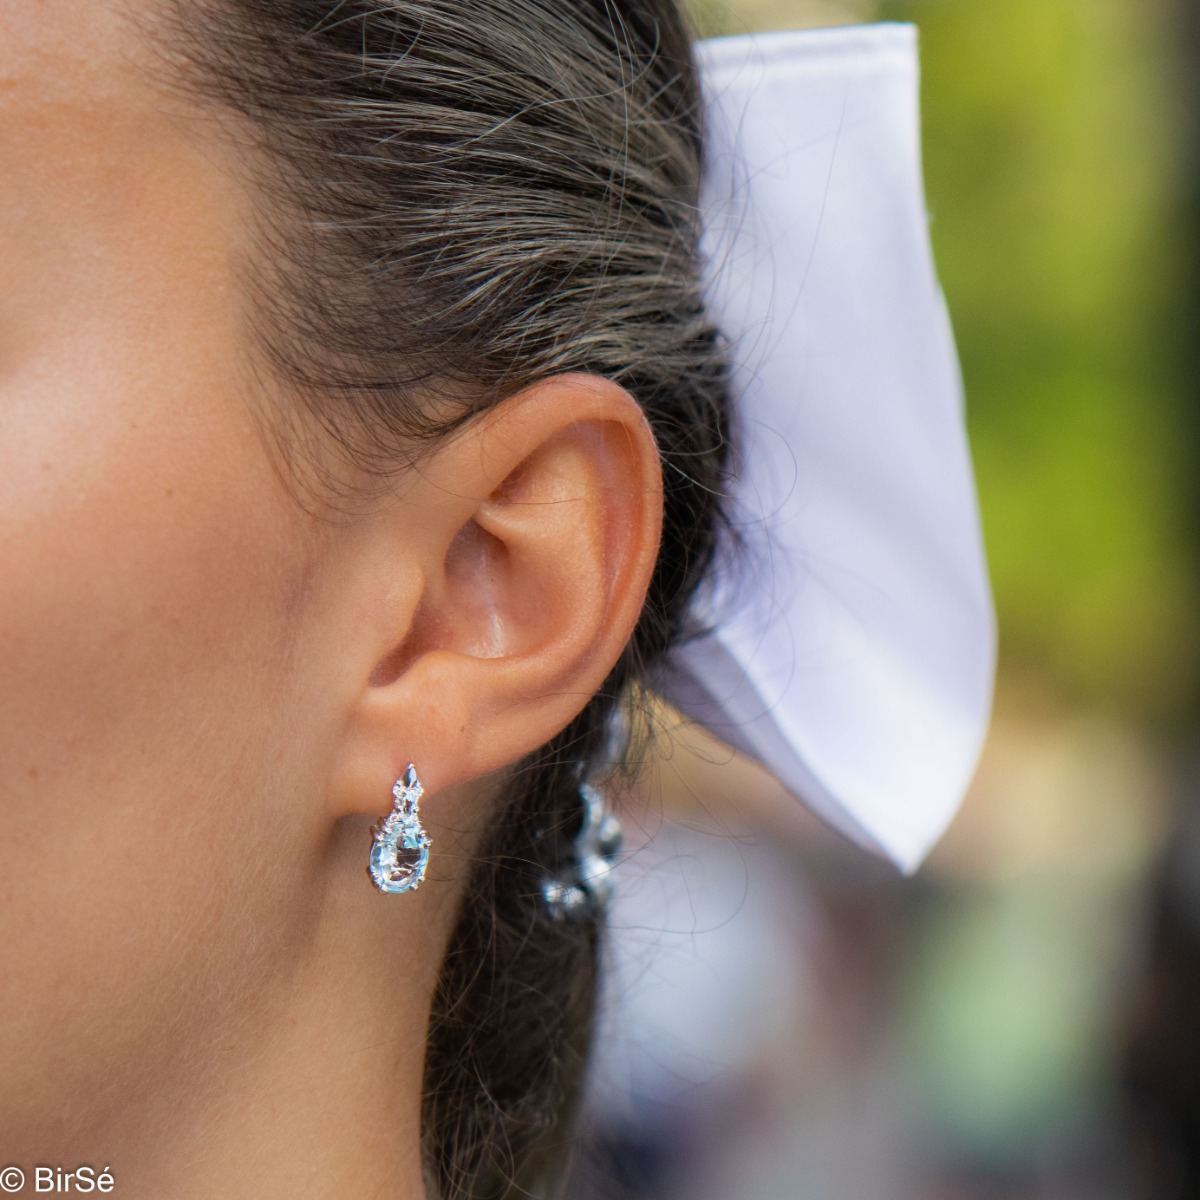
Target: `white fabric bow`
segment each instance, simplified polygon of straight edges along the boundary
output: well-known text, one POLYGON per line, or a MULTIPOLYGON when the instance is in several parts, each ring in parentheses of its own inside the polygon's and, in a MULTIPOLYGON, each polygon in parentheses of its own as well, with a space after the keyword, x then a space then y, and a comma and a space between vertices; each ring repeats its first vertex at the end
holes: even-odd
POLYGON ((661 690, 674 707, 771 769, 787 788, 835 827, 910 871, 917 866, 956 811, 977 762, 990 711, 995 659, 994 621, 965 432, 957 360, 929 246, 920 161, 916 32, 909 26, 880 25, 709 41, 697 47, 707 111, 704 211, 708 304, 715 323, 732 342, 740 450, 732 494, 743 553, 723 559, 703 614, 714 632, 678 652, 661 690))

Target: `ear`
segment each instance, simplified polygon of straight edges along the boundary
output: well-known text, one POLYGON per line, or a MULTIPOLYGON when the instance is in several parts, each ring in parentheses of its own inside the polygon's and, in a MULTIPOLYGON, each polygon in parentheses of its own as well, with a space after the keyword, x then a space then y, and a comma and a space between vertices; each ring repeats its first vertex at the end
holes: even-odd
POLYGON ((577 715, 614 667, 639 617, 658 552, 662 517, 662 479, 657 447, 640 408, 622 387, 598 377, 573 373, 532 385, 474 421, 422 462, 374 520, 358 552, 367 559, 353 597, 363 617, 357 628, 376 631, 355 643, 364 659, 344 738, 338 748, 339 770, 331 798, 336 814, 378 811, 393 781, 412 760, 429 795, 499 770, 542 745, 577 715))

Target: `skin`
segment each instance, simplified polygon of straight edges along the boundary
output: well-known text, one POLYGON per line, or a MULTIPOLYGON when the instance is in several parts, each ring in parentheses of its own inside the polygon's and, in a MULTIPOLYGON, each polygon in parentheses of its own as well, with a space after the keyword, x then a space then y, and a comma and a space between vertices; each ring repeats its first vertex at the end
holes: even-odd
POLYGON ((312 511, 285 481, 262 412, 290 399, 256 372, 239 280, 255 201, 217 120, 154 89, 142 40, 110 0, 0 0, 0 1164, 110 1167, 122 1198, 424 1195, 417 1151, 423 1042, 429 1004, 475 834, 488 819, 489 778, 563 727, 610 671, 637 618, 657 550, 662 488, 653 440, 633 400, 611 382, 564 375, 515 395, 350 517, 312 511), (384 897, 367 880, 368 826, 390 806, 390 786, 411 759, 427 787, 421 811, 434 843, 429 878, 418 893, 384 897))

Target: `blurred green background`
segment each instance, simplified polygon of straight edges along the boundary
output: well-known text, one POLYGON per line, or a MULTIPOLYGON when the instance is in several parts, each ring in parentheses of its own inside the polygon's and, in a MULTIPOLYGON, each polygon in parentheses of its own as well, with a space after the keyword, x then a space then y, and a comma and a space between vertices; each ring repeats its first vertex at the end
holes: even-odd
POLYGON ((1165 0, 695 0, 697 18, 705 33, 719 34, 879 19, 913 21, 920 27, 927 190, 934 243, 958 338, 1006 671, 1029 675, 1063 700, 1151 721, 1177 723, 1194 716, 1200 643, 1195 630, 1198 599, 1194 299, 1196 243, 1189 104, 1195 97, 1185 43, 1186 5, 1165 0))

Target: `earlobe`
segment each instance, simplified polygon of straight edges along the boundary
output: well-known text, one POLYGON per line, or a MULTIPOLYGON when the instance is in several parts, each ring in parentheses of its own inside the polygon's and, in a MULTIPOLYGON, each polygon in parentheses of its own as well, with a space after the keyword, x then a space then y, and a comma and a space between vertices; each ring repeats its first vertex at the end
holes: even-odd
POLYGON ((539 383, 506 400, 433 454, 369 541, 370 553, 386 556, 403 543, 422 556, 423 592, 409 619, 362 677, 371 680, 357 699, 345 751, 360 761, 346 764, 346 778, 376 778, 369 797, 340 797, 343 811, 373 811, 393 779, 410 759, 417 764, 428 795, 499 770, 545 743, 580 711, 616 663, 640 614, 657 555, 662 513, 661 480, 657 447, 637 403, 617 384, 588 375, 564 375, 539 383))

